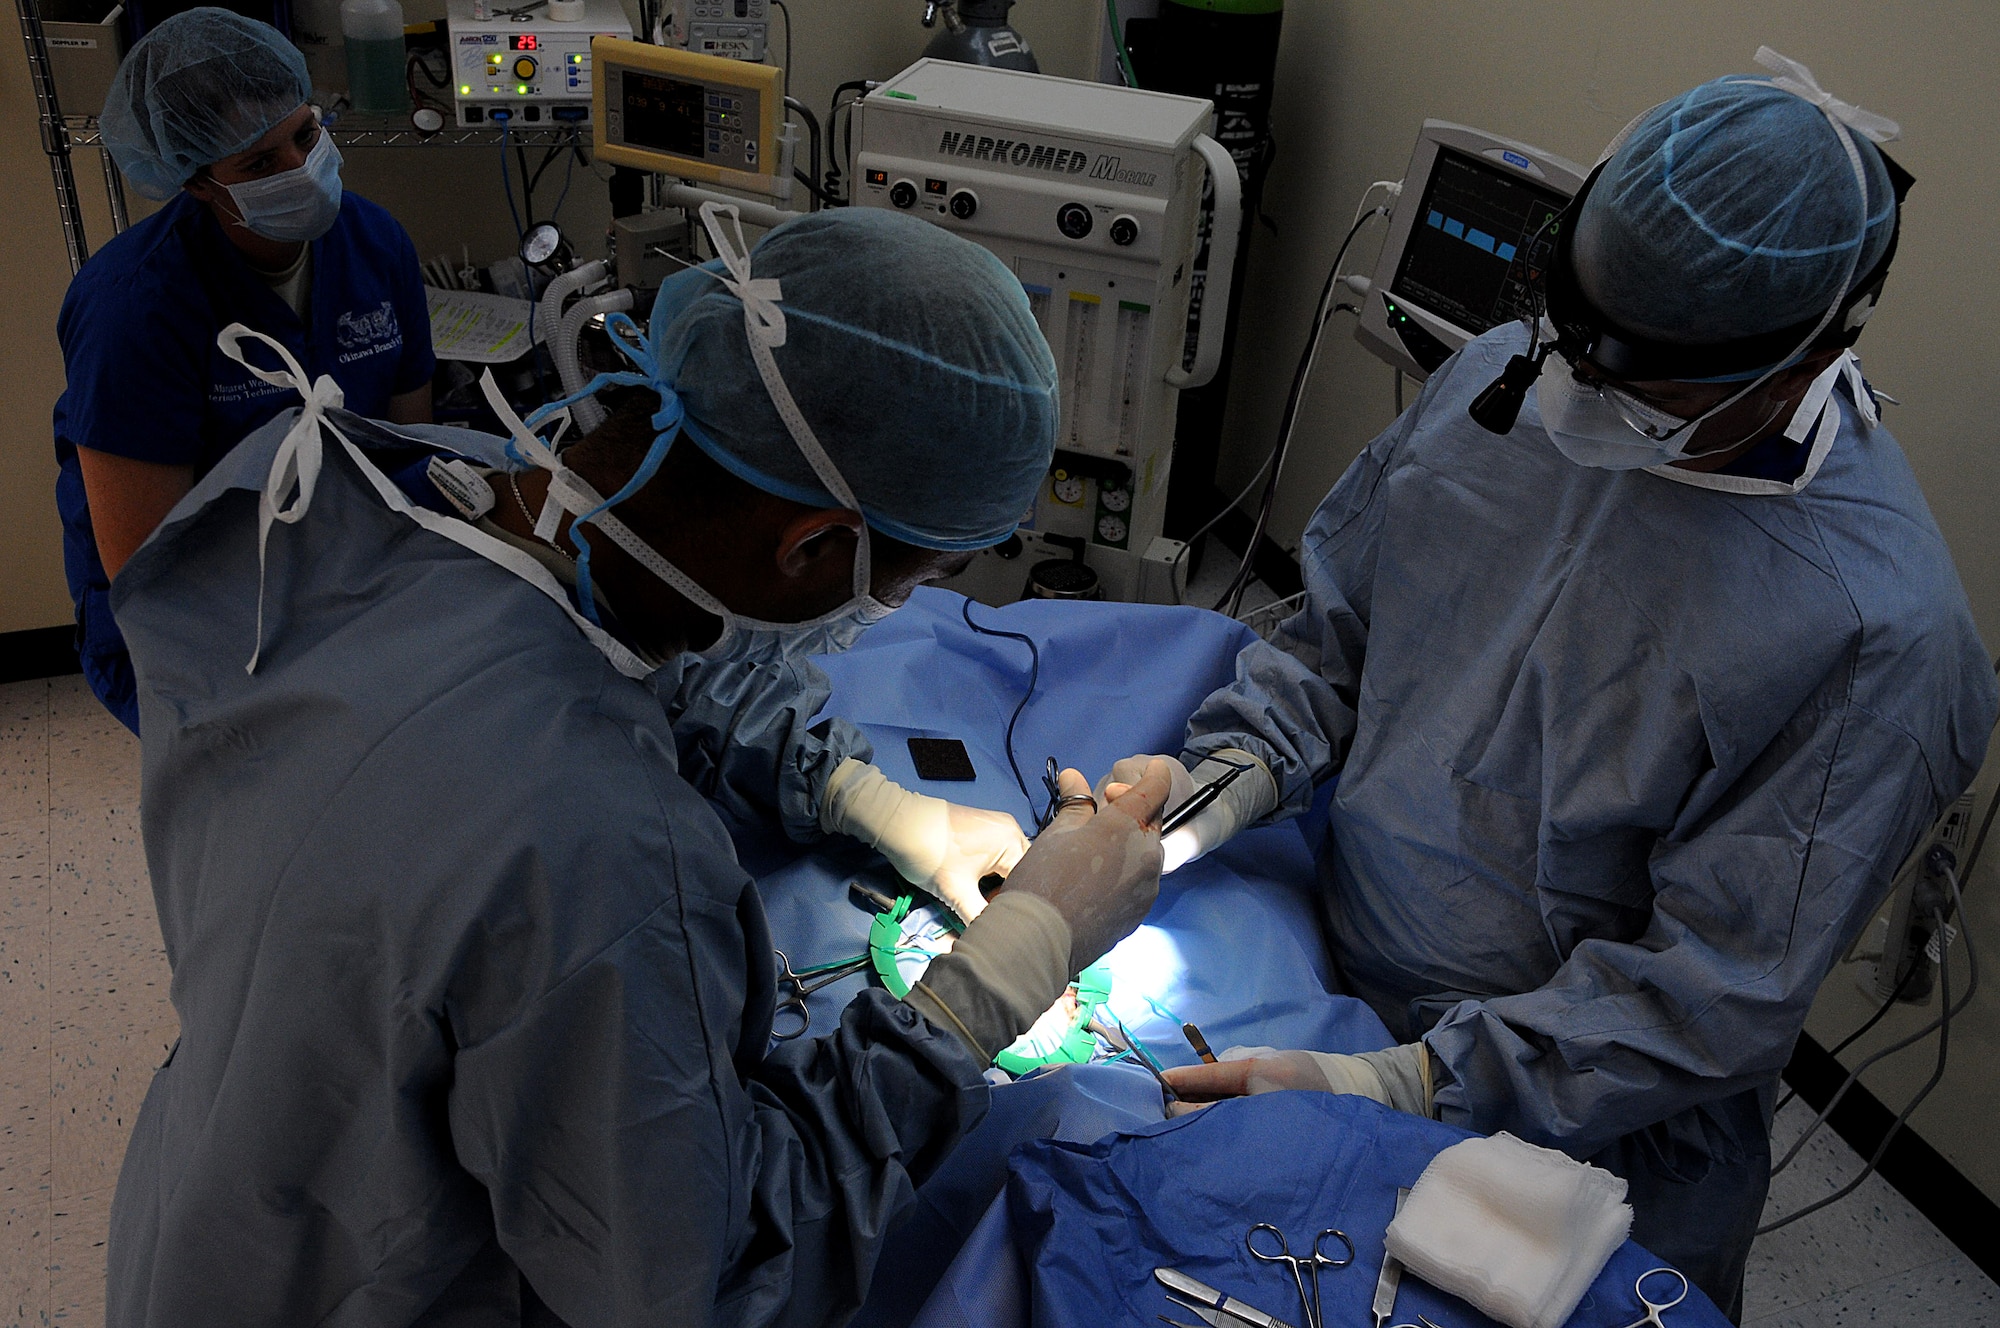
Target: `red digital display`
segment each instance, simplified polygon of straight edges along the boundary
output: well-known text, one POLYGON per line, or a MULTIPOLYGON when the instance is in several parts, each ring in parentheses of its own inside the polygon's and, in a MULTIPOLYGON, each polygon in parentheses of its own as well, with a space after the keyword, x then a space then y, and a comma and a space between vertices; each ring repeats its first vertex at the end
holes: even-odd
POLYGON ((511 49, 517 51, 533 51, 538 49, 538 36, 533 34, 512 35, 509 39, 511 49))

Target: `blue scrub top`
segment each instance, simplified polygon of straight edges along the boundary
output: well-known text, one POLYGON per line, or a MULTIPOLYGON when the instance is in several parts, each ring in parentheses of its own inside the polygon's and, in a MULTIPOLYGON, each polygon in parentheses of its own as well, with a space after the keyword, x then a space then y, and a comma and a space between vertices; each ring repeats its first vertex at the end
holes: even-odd
MULTIPOLYGON (((215 343, 219 330, 238 321, 283 343, 313 378, 329 373, 344 390, 348 410, 371 417, 385 416, 390 398, 426 384, 436 366, 420 269, 409 236, 387 211, 349 191, 330 232, 313 242, 309 326, 257 275, 203 205, 186 193, 112 240, 82 268, 70 285, 57 323, 68 383, 54 410, 58 508, 64 527, 64 562, 78 623, 77 643, 85 678, 107 708, 136 733, 137 714, 132 666, 109 606, 107 577, 97 551, 76 451, 79 446, 151 463, 192 466, 197 481, 232 447, 281 410, 298 404, 297 393, 266 384, 225 355, 215 343)), ((260 364, 275 358, 263 347, 249 345, 260 364)))

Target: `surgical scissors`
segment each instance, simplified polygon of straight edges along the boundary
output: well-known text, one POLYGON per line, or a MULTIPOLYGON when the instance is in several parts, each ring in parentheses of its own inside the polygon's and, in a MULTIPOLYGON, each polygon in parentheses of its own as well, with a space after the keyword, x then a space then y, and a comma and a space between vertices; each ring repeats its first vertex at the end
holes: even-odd
POLYGON ((1670 1267, 1657 1267, 1639 1275, 1634 1284, 1634 1295, 1646 1310, 1642 1316, 1623 1328, 1666 1328, 1661 1313, 1680 1304, 1688 1293, 1689 1285, 1687 1277, 1678 1270, 1670 1267), (1673 1299, 1665 1302, 1654 1302, 1645 1295, 1642 1288, 1646 1278, 1665 1274, 1679 1279, 1680 1289, 1673 1299))
POLYGON ((1323 1328, 1320 1287, 1320 1273, 1323 1268, 1338 1269, 1351 1264, 1355 1257, 1355 1248, 1350 1238, 1338 1229, 1324 1229, 1315 1237, 1310 1256, 1295 1256, 1291 1252, 1283 1232, 1272 1224, 1260 1223, 1251 1227, 1246 1236, 1246 1247, 1253 1257, 1261 1262, 1285 1264, 1293 1276, 1307 1328, 1323 1328), (1336 1237, 1347 1249, 1346 1258, 1336 1260, 1324 1254, 1320 1247, 1328 1236, 1336 1237), (1278 1240, 1276 1253, 1260 1249, 1254 1238, 1260 1232, 1268 1232, 1278 1240), (1312 1277, 1311 1299, 1307 1297, 1305 1271, 1309 1267, 1312 1277))
POLYGON ((810 1012, 806 998, 821 988, 872 966, 872 956, 866 953, 849 959, 809 967, 802 971, 795 971, 784 951, 774 951, 780 968, 777 979, 781 997, 774 1011, 772 1038, 786 1042, 802 1036, 810 1026, 810 1012), (799 1020, 796 1027, 780 1031, 778 1023, 789 1011, 799 1020), (791 994, 782 994, 788 986, 791 994))

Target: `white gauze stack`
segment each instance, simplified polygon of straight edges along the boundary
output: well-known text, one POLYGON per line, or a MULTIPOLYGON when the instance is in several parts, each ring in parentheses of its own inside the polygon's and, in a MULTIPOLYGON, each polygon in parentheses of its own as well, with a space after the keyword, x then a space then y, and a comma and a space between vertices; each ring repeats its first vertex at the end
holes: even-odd
POLYGON ((1492 1137, 1463 1141, 1440 1152, 1427 1167, 1387 1231, 1387 1252, 1426 1282, 1458 1296, 1510 1328, 1560 1328, 1613 1253, 1625 1240, 1633 1219, 1624 1179, 1502 1132, 1492 1137))

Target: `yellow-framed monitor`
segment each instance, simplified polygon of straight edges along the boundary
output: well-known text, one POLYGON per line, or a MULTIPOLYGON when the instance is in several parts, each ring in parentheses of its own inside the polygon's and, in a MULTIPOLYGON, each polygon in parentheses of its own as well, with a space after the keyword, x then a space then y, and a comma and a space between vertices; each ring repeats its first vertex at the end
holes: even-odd
POLYGON ((592 42, 593 139, 597 158, 614 164, 777 197, 790 197, 791 181, 780 178, 780 129, 783 119, 782 71, 778 68, 611 37, 597 37, 592 42))

